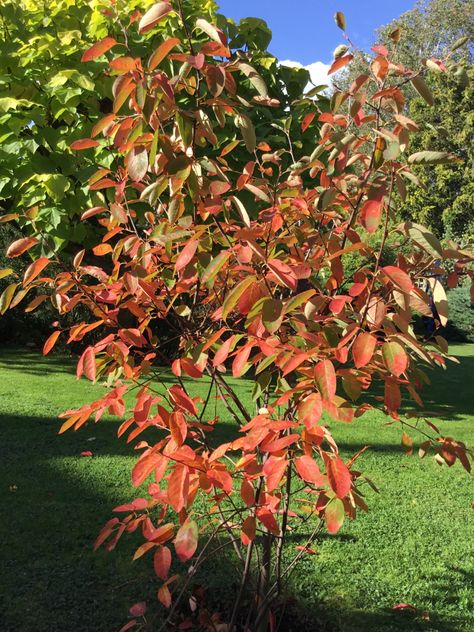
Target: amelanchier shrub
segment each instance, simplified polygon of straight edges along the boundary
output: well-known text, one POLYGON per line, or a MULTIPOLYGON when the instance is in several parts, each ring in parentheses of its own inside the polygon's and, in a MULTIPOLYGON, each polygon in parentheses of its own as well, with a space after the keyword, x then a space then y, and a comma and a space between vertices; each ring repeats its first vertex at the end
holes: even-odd
MULTIPOLYGON (((95 544, 112 550, 123 536, 136 531, 143 540, 134 557, 149 556, 158 582, 158 599, 168 611, 161 629, 267 630, 290 573, 323 529, 336 534, 345 521, 368 509, 364 496, 367 480, 357 466, 358 453, 345 462, 325 422, 326 416, 347 425, 375 406, 399 426, 405 451, 413 451, 412 433, 421 437, 420 456, 430 455, 451 467, 457 460, 469 472, 471 459, 464 444, 444 435, 421 412, 403 416, 398 412, 405 397, 422 407, 421 388, 428 381, 424 367, 446 365, 448 345, 440 335, 419 341, 411 326, 413 312, 447 321, 447 300, 440 278, 444 260, 455 260, 452 285, 473 257, 452 243, 443 246, 424 226, 408 222, 397 225, 394 190, 404 197, 406 181, 414 180, 411 164, 436 164, 457 158, 440 150, 409 153, 409 134, 418 128, 404 113, 403 88, 411 83, 429 104, 433 100, 419 69, 406 69, 377 44, 365 71, 346 92, 335 91, 331 99, 315 97, 315 90, 291 105, 283 120, 275 120, 275 136, 263 139, 248 112, 257 110, 266 121, 278 103, 252 64, 252 55, 230 51, 227 34, 219 25, 186 12, 186 2, 159 2, 126 24, 120 42, 108 35, 83 54, 84 63, 107 55, 114 79, 112 110, 94 126, 90 137, 72 142, 73 151, 106 146, 120 164, 116 170, 100 168, 89 182, 91 190, 108 192, 105 204, 84 209, 81 219, 97 227, 94 248, 82 250, 72 260, 47 253, 47 236, 39 233, 17 239, 7 251, 11 258, 28 251, 40 257, 2 293, 2 311, 23 301, 32 288, 44 288, 34 301, 51 300, 61 317, 84 305, 91 317, 67 329, 59 326, 43 346, 47 354, 59 338, 80 342, 89 331, 104 332, 79 358, 76 376, 107 381, 109 388, 101 399, 62 414, 61 433, 100 420, 106 411, 124 419, 117 433, 141 453, 132 471, 132 483, 141 489, 139 496, 114 509, 115 515, 103 528, 95 544), (233 609, 219 622, 194 601, 192 609, 180 607, 197 572, 209 557, 219 561, 222 547, 233 547, 242 571, 233 609), (216 430, 222 422, 209 403, 220 397, 235 425, 235 438, 220 444, 216 430), (127 32, 156 32, 155 46, 141 58, 129 54, 127 32), (228 378, 252 379, 255 410, 246 409, 228 378), (174 331, 180 356, 170 363, 159 340, 163 324, 174 331), (169 363, 173 378, 162 395, 154 390, 156 365, 169 363), (308 539, 288 557, 290 531, 305 520, 308 539), (204 399, 189 396, 185 378, 205 381, 208 395, 204 399), (352 253, 361 254, 361 264, 348 275, 345 262, 352 253), (396 261, 386 265, 382 257, 387 242, 396 253, 396 261), (170 576, 170 566, 176 558, 188 568, 170 576), (46 276, 52 259, 62 266, 61 273, 46 276), (124 402, 126 393, 135 400, 130 411, 124 402), (295 125, 303 140, 293 141, 295 125)), ((342 12, 335 17, 348 42, 329 70, 331 76, 354 59, 342 12)), ((138 603, 122 630, 146 628, 145 603, 138 603)), ((445 60, 428 59, 426 67, 443 73, 445 60)))

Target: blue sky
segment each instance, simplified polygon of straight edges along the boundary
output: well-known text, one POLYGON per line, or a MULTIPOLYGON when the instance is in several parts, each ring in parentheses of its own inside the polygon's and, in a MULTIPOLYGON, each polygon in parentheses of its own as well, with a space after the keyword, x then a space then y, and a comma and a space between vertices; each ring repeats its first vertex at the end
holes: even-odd
POLYGON ((243 17, 259 17, 265 20, 274 33, 269 49, 278 59, 298 62, 315 73, 317 79, 323 76, 332 57, 332 52, 337 45, 344 42, 340 31, 335 24, 333 17, 336 11, 343 11, 346 17, 348 34, 358 47, 368 49, 374 41, 374 32, 377 27, 388 22, 414 6, 416 0, 227 0, 216 0, 220 6, 221 12, 237 21, 243 17))

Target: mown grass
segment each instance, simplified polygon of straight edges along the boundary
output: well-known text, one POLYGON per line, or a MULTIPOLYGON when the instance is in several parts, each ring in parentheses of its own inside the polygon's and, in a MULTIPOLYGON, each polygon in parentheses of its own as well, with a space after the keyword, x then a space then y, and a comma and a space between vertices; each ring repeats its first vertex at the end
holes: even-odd
MULTIPOLYGON (((38 353, 0 349, 0 507, 0 632, 110 632, 126 621, 129 604, 153 594, 157 586, 150 572, 151 561, 146 557, 130 562, 137 541, 133 536, 123 540, 114 553, 92 552, 92 542, 114 506, 133 496, 129 473, 134 457, 133 449, 115 437, 117 422, 110 419, 58 437, 57 413, 99 396, 102 387, 74 379, 71 362, 65 357, 41 358, 38 353), (94 458, 80 457, 83 450, 92 450, 94 458)), ((471 477, 457 464, 452 468, 440 467, 430 458, 405 457, 400 447, 400 427, 385 427, 386 419, 377 413, 368 413, 350 425, 332 423, 332 429, 345 457, 353 454, 364 445, 372 446, 360 457, 360 467, 374 482, 382 493, 367 492, 370 512, 345 525, 337 536, 323 536, 316 544, 317 555, 305 557, 292 578, 285 630, 322 630, 344 632, 433 630, 467 632, 473 629, 474 532, 470 507, 474 490, 471 477), (392 605, 402 602, 415 605, 417 614, 392 611, 392 605)), ((474 374, 474 346, 455 346, 452 351, 461 358, 461 365, 452 365, 448 372, 436 371, 427 399, 427 408, 440 414, 438 422, 443 432, 472 444, 474 416, 472 389, 474 374)), ((236 580, 231 560, 221 556, 216 564, 205 568, 213 602, 224 609, 236 580)), ((240 380, 239 395, 244 405, 250 406, 251 383, 240 380)), ((296 531, 289 547, 299 544, 305 531, 296 531)), ((200 385, 192 382, 188 385, 194 394, 203 394, 200 385)))

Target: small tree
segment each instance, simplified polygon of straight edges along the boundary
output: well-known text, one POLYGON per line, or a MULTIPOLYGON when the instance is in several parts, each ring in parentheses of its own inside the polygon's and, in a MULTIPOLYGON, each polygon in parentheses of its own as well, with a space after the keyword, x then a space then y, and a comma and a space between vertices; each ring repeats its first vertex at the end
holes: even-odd
MULTIPOLYGON (((423 415, 400 416, 401 399, 408 396, 421 406, 420 389, 427 380, 423 365, 445 365, 449 347, 440 335, 422 343, 411 328, 412 312, 432 315, 428 284, 442 325, 447 321, 446 295, 438 279, 442 260, 455 259, 458 271, 473 257, 450 244, 446 247, 419 224, 394 225, 394 190, 404 191, 404 181, 413 179, 409 164, 431 164, 455 159, 445 152, 422 151, 405 158, 413 122, 403 112, 403 86, 411 81, 430 98, 420 73, 392 63, 385 47, 378 45, 366 73, 357 78, 349 90, 315 100, 311 92, 274 123, 274 138, 263 140, 251 120, 264 121, 278 104, 249 55, 233 55, 228 42, 229 24, 187 15, 180 1, 155 3, 137 22, 139 34, 157 29, 161 43, 143 59, 127 54, 127 42, 106 37, 83 54, 86 62, 116 50, 108 65, 115 73, 112 111, 96 124, 90 137, 73 142, 73 151, 105 145, 123 162, 116 171, 101 169, 91 178, 91 188, 110 191, 108 202, 85 210, 81 219, 96 226, 97 244, 78 253, 71 262, 62 257, 63 271, 52 278, 43 276, 50 260, 46 255, 34 260, 21 281, 10 284, 2 296, 2 310, 20 302, 32 287, 42 286, 61 316, 82 305, 90 311, 90 319, 68 329, 68 341, 80 341, 93 330, 104 333, 81 354, 76 375, 107 380, 110 387, 101 399, 62 414, 61 433, 100 419, 106 411, 125 419, 117 432, 142 451, 131 473, 135 487, 148 483, 145 493, 119 508, 100 533, 95 545, 113 549, 124 534, 141 530, 144 539, 134 556, 153 555, 155 573, 161 581, 157 598, 170 611, 161 629, 191 624, 178 609, 191 581, 206 559, 229 545, 241 562, 240 589, 221 629, 267 630, 274 606, 296 564, 324 528, 334 534, 360 510, 366 511, 363 474, 356 469, 357 454, 345 463, 322 415, 347 424, 375 406, 401 427, 404 449, 412 451, 412 430, 422 436, 420 455, 431 452, 440 463, 470 465, 465 445, 441 434, 423 415), (235 423, 235 437, 223 443, 214 440, 217 419, 208 405, 214 395, 221 399, 235 423), (283 552, 292 524, 304 520, 312 526, 306 542, 285 562, 283 552), (252 379, 255 410, 246 409, 226 377, 252 379), (154 390, 156 364, 170 364, 174 380, 162 397, 154 390), (159 338, 162 327, 173 330, 180 351, 170 363, 159 338), (208 392, 204 400, 188 395, 186 377, 205 381, 208 392), (382 265, 388 235, 397 240, 398 256, 394 265, 382 265), (362 254, 363 264, 348 277, 344 263, 353 252, 362 254), (173 557, 189 564, 187 575, 169 575, 173 557), (131 412, 126 414, 125 394, 136 398, 131 412)), ((10 257, 47 248, 47 240, 38 235, 20 238, 9 247, 10 257)), ((145 627, 145 605, 136 603, 125 629, 145 627)), ((330 68, 331 75, 353 60, 348 50, 330 68)), ((66 331, 58 327, 43 347, 46 354, 66 331)), ((220 629, 198 609, 197 620, 207 629, 220 629)), ((345 33, 344 14, 336 13, 336 22, 345 33)))

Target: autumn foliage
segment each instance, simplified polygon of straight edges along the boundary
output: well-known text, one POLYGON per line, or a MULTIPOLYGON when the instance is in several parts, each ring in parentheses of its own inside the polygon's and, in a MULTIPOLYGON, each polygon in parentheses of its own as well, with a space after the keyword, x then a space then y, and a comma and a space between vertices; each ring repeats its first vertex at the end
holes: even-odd
MULTIPOLYGON (((455 284, 472 257, 452 243, 443 245, 420 224, 397 222, 396 201, 405 195, 405 182, 415 180, 409 164, 431 164, 456 158, 442 152, 408 153, 409 137, 418 127, 405 115, 403 89, 409 82, 430 102, 421 69, 409 70, 390 58, 384 45, 374 46, 366 73, 356 79, 347 93, 336 90, 330 98, 312 93, 293 104, 287 120, 276 125, 281 144, 259 136, 259 114, 279 105, 249 56, 232 52, 224 29, 202 18, 191 21, 178 2, 158 2, 143 15, 134 15, 128 28, 158 34, 143 59, 127 49, 127 42, 107 37, 82 54, 86 63, 108 54, 108 71, 113 77, 113 108, 94 127, 90 138, 75 141, 70 148, 79 151, 107 145, 121 163, 115 171, 101 167, 89 180, 90 190, 103 194, 103 204, 84 209, 82 219, 96 227, 97 242, 74 256, 47 256, 42 235, 28 236, 10 245, 11 258, 28 251, 37 255, 22 279, 11 284, 2 297, 2 310, 19 303, 33 287, 42 289, 33 302, 51 301, 62 317, 82 305, 91 317, 67 330, 59 326, 43 346, 47 354, 59 338, 69 343, 93 339, 78 359, 77 376, 107 382, 109 388, 100 400, 63 413, 60 433, 100 420, 106 412, 124 419, 117 433, 141 452, 132 471, 133 485, 142 489, 137 497, 114 509, 114 516, 103 528, 94 545, 112 550, 126 533, 141 532, 143 540, 134 557, 147 555, 157 577, 158 600, 170 611, 164 629, 196 621, 204 628, 266 630, 275 604, 299 558, 312 553, 311 545, 322 529, 336 534, 345 521, 368 509, 364 497, 365 476, 357 469, 357 453, 345 463, 327 426, 325 416, 349 425, 373 406, 385 412, 389 422, 399 425, 404 449, 411 453, 415 435, 423 438, 420 450, 451 466, 457 461, 471 470, 465 445, 441 434, 423 414, 421 389, 428 381, 424 366, 446 366, 448 344, 437 334, 427 340, 417 339, 411 325, 413 313, 433 317, 443 326, 448 316, 442 264, 451 262, 450 284, 455 284), (179 606, 197 571, 223 537, 242 562, 241 588, 231 614, 210 624, 199 607, 188 615, 179 606), (213 438, 220 423, 208 403, 217 397, 226 405, 227 417, 235 421, 235 439, 220 444, 213 438), (293 523, 309 519, 308 541, 284 562, 282 552, 293 523), (254 385, 255 410, 245 409, 227 376, 250 378, 254 385), (155 392, 157 366, 168 365, 174 378, 163 396, 155 392), (189 396, 185 378, 204 380, 209 395, 204 399, 189 396), (173 333, 179 353, 171 361, 161 344, 162 329, 173 333), (396 247, 396 261, 383 260, 388 238, 396 247), (59 261, 63 270, 53 277, 45 276, 49 261, 59 261), (403 400, 411 399, 421 412, 400 413, 403 400), (348 274, 347 261, 356 252, 363 263, 348 274), (250 613, 239 608, 246 592, 252 594, 250 613), (295 127, 307 144, 292 141, 295 127), (126 406, 125 397, 134 397, 131 410, 126 406)), ((145 628, 145 604, 138 603, 123 630, 145 628)), ((331 76, 351 62, 349 48, 330 68, 331 76)), ((345 32, 345 16, 336 14, 337 25, 345 32)), ((429 60, 442 72, 443 60, 429 60)))

